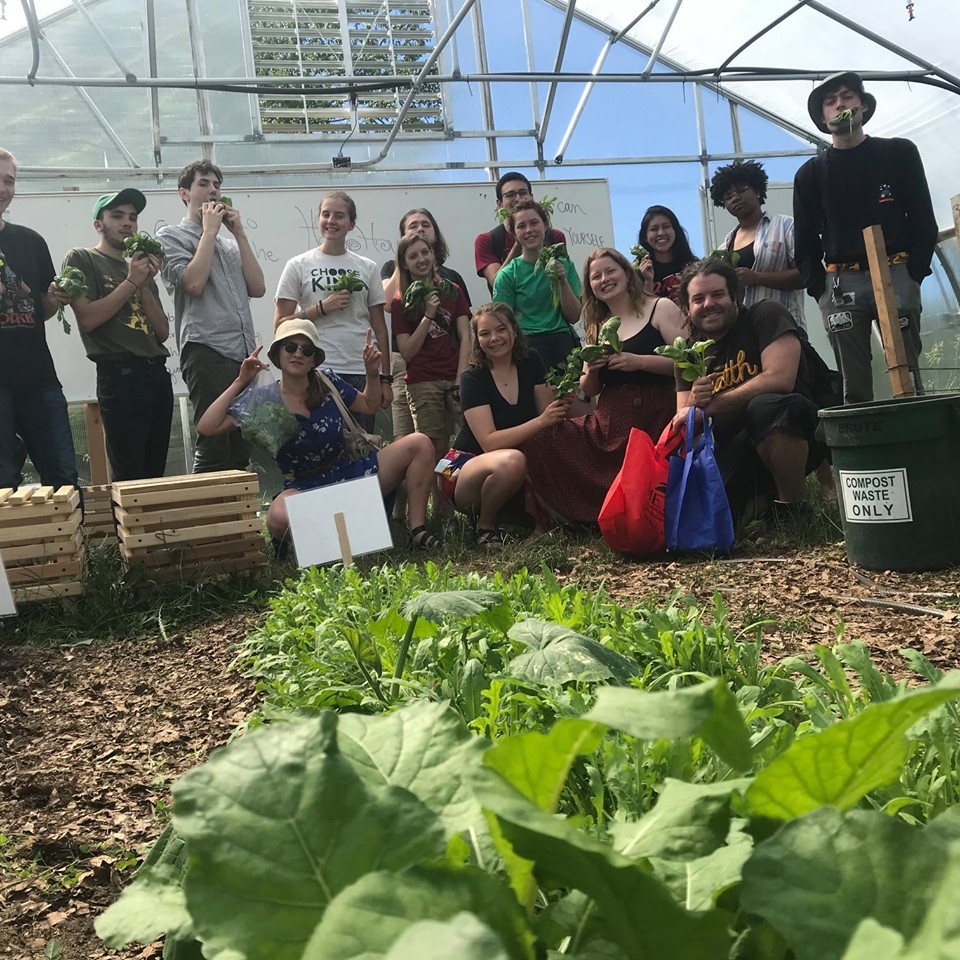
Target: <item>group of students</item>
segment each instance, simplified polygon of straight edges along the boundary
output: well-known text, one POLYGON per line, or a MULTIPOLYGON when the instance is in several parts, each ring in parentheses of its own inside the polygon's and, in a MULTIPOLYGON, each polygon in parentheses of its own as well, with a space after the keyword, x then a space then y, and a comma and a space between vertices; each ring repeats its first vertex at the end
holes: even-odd
MULTIPOLYGON (((459 509, 475 521, 478 543, 496 547, 505 541, 504 525, 520 519, 536 534, 557 523, 594 523, 634 426, 656 439, 671 422, 679 430, 690 406, 717 421, 718 457, 738 514, 765 492, 788 513, 803 504, 803 479, 824 457, 814 434, 824 369, 804 334, 802 288, 818 299, 850 403, 869 393, 870 301, 862 283, 864 256, 852 239, 865 223, 882 223, 895 281, 904 291, 908 353, 915 372, 919 350, 919 281, 929 273, 936 227, 917 152, 909 141, 865 138, 862 128, 877 108, 856 73, 829 77, 809 95, 811 120, 832 138, 832 148, 797 172, 795 219, 763 212, 768 176, 755 161, 726 164, 713 175, 710 198, 738 221, 724 241, 725 257, 697 260, 678 219, 666 206, 651 206, 642 218, 634 262, 608 246, 592 251, 580 271, 568 256, 540 256, 565 240, 521 173, 506 173, 495 186, 501 225, 475 238, 475 267, 490 289, 491 301, 472 307, 463 277, 447 263, 448 250, 436 218, 425 207, 408 211, 400 221, 396 259, 381 267, 346 248, 357 219, 356 203, 342 190, 323 195, 318 216, 319 245, 286 263, 275 294, 274 337, 265 354, 281 374, 274 390, 301 429, 276 452, 285 487, 268 510, 267 525, 279 544, 288 537, 286 499, 297 492, 376 472, 386 497, 401 491, 413 546, 433 550, 440 541, 425 525, 431 490, 442 515, 459 509), (620 317, 621 351, 584 362, 575 394, 557 396, 546 375, 576 348, 581 321, 589 345, 609 317, 620 317), (713 339, 714 372, 687 385, 656 349, 677 339, 713 339), (353 458, 345 440, 354 417, 369 432, 378 409, 392 409, 394 438, 388 446, 353 458)), ((158 232, 164 258, 142 251, 126 261, 123 249, 147 200, 132 188, 102 196, 93 209, 98 246, 70 251, 64 263, 83 273, 86 294, 72 303, 87 353, 98 365, 97 385, 113 476, 120 479, 163 472, 173 396, 164 366, 168 323, 156 296, 159 275, 174 298, 176 339, 199 433, 194 471, 246 467, 250 448, 237 428, 242 396, 266 367, 255 344, 250 301, 266 294, 265 281, 236 209, 221 201, 222 172, 206 160, 186 166, 177 182, 185 219, 158 232)), ((0 429, 0 485, 17 486, 24 444, 47 482, 76 482, 64 465, 66 411, 43 337, 43 322, 69 299, 56 283, 42 237, 0 220, 3 374, 0 406, 12 416, 0 429), (45 435, 28 400, 44 400, 45 435)), ((0 150, 0 214, 13 197, 17 164, 0 150)))

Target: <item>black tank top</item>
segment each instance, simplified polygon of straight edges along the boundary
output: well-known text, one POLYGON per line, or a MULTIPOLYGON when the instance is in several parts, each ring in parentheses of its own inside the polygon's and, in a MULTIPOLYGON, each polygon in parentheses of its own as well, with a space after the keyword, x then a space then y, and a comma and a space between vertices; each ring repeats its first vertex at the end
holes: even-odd
MULTIPOLYGON (((648 321, 641 330, 623 342, 623 352, 639 355, 653 355, 656 347, 664 345, 664 341, 660 333, 652 323, 660 297, 654 305, 648 321)), ((604 368, 600 374, 601 386, 606 387, 634 385, 663 384, 664 376, 646 371, 626 372, 604 368)))

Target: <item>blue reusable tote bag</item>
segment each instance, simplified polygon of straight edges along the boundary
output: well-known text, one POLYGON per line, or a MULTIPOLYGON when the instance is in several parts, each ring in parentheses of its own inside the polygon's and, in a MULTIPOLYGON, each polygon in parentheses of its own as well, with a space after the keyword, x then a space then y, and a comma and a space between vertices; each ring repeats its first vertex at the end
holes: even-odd
POLYGON ((709 418, 704 416, 704 429, 700 437, 695 439, 695 408, 691 407, 687 418, 684 456, 675 455, 670 457, 665 506, 665 536, 667 549, 674 552, 708 552, 729 553, 734 540, 734 532, 731 512, 719 468, 715 459, 712 428, 709 418))

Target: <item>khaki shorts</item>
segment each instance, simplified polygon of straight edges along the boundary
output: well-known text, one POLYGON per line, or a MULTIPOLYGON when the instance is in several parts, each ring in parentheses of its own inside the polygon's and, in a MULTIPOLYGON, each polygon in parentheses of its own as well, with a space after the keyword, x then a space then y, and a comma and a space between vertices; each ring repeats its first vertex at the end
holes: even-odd
POLYGON ((399 351, 391 354, 391 372, 394 378, 392 386, 394 395, 391 411, 394 438, 412 434, 415 430, 407 393, 407 386, 403 378, 406 368, 406 363, 399 351))
POLYGON ((418 431, 425 434, 432 439, 443 439, 448 441, 458 431, 460 412, 459 400, 454 397, 454 388, 458 385, 452 380, 407 383, 407 393, 414 423, 418 431))

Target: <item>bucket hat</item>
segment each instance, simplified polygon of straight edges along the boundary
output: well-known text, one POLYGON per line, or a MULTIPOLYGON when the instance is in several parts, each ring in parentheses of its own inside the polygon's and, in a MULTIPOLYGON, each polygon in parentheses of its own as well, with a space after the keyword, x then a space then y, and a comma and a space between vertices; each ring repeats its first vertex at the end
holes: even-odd
POLYGON ((268 357, 275 366, 279 367, 279 352, 281 343, 286 340, 298 335, 306 336, 319 351, 315 358, 315 367, 324 362, 325 358, 325 353, 321 346, 319 335, 315 325, 310 321, 298 318, 283 321, 277 328, 272 342, 267 352, 268 357))
POLYGON ((813 89, 808 98, 808 112, 812 122, 821 132, 829 134, 832 132, 823 119, 823 101, 827 93, 841 86, 845 86, 857 94, 868 109, 862 120, 864 125, 870 121, 876 111, 877 103, 876 98, 871 94, 865 92, 861 76, 854 72, 839 72, 829 76, 813 89))

